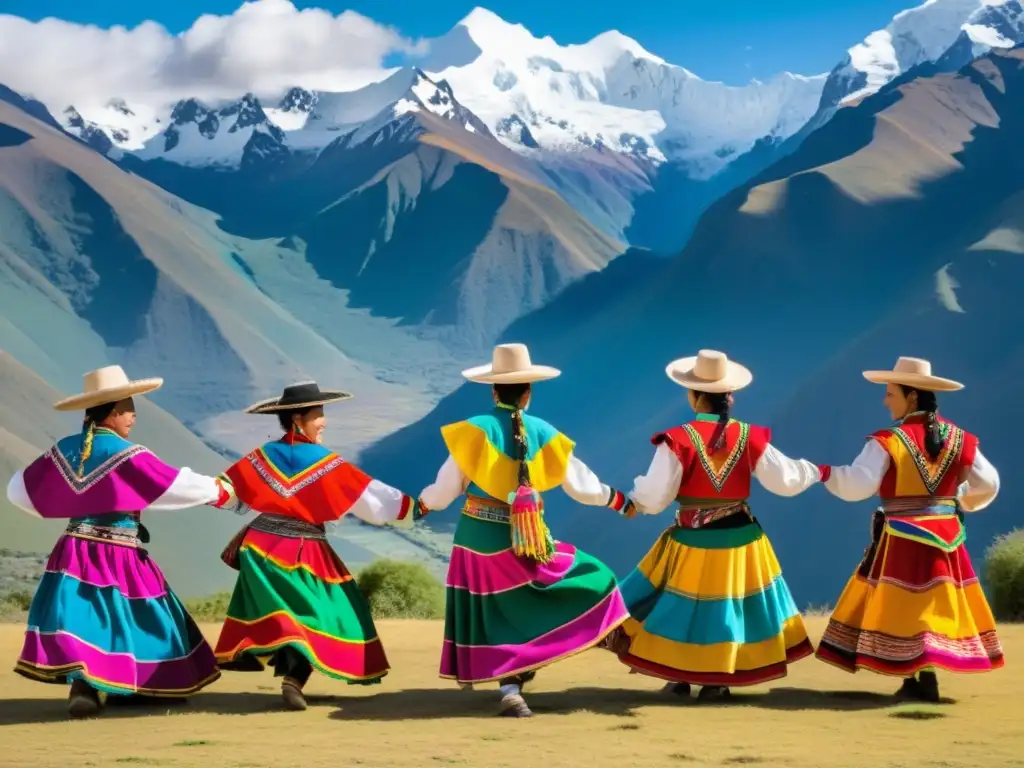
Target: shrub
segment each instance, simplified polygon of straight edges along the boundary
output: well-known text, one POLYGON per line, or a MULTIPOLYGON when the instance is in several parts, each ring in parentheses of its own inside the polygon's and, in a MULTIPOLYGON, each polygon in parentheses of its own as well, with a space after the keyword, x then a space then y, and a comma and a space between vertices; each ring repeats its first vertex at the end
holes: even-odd
POLYGON ((445 591, 443 586, 423 564, 382 559, 371 564, 358 574, 357 581, 360 590, 369 603, 372 615, 378 619, 401 618, 426 619, 437 619, 443 617, 445 605, 445 591))
POLYGON ((227 610, 231 597, 231 592, 219 592, 204 598, 190 599, 185 601, 186 608, 196 621, 214 623, 223 621, 227 615, 227 610))
POLYGON ((991 606, 996 618, 1001 621, 1024 621, 1024 529, 1017 529, 996 538, 985 554, 983 576, 991 606))

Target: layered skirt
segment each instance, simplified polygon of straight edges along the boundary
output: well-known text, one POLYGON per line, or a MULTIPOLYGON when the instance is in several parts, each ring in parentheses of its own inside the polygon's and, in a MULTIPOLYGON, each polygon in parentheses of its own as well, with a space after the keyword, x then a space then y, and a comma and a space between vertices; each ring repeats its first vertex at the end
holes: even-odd
POLYGON ((458 523, 446 584, 446 617, 440 676, 466 684, 497 681, 534 670, 597 645, 627 618, 627 611, 612 571, 599 561, 567 543, 557 541, 554 559, 543 565, 517 555, 512 551, 509 521, 494 521, 463 514, 458 523))
POLYGON ((239 536, 229 557, 239 573, 216 649, 216 657, 223 670, 258 671, 283 648, 290 648, 302 655, 313 669, 333 678, 356 684, 378 683, 390 668, 367 604, 353 577, 326 540, 323 530, 294 521, 258 519, 239 536))
POLYGON ((817 652, 818 658, 852 673, 862 668, 886 675, 908 677, 927 669, 954 672, 984 672, 1004 666, 1003 654, 992 614, 965 547, 962 521, 955 515, 920 517, 889 517, 875 513, 873 539, 862 562, 840 596, 817 652))
POLYGON ((693 529, 675 526, 664 532, 640 564, 620 585, 631 615, 612 645, 622 661, 635 671, 669 681, 707 686, 750 686, 786 676, 788 664, 814 653, 805 628, 768 538, 756 522, 747 522, 735 527, 693 529))
POLYGON ((50 556, 30 608, 24 644, 15 670, 28 678, 50 683, 69 683, 78 679, 107 694, 183 697, 199 691, 220 677, 212 650, 176 595, 171 591, 156 563, 134 543, 134 531, 130 529, 123 544, 70 534, 63 535, 50 556))

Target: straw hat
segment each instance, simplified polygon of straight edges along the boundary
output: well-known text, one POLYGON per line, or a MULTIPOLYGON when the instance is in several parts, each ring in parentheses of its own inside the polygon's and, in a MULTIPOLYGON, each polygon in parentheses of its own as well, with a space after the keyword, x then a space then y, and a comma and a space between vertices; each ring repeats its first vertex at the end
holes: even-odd
POLYGON ((725 353, 713 350, 701 350, 696 356, 681 358, 670 363, 666 368, 666 373, 671 380, 687 389, 710 393, 720 393, 733 392, 744 388, 752 382, 752 373, 745 367, 729 360, 725 353))
POLYGON ((536 365, 532 363, 527 345, 517 343, 497 345, 493 350, 492 363, 463 370, 462 375, 472 382, 495 384, 507 384, 530 383, 552 379, 560 375, 561 371, 552 367, 536 365))
POLYGON ((281 396, 260 401, 246 408, 244 412, 252 414, 264 414, 315 407, 353 398, 351 394, 337 390, 321 390, 315 381, 306 381, 290 385, 284 388, 281 396))
POLYGON ((163 378, 150 378, 138 380, 130 380, 120 366, 114 365, 101 368, 83 375, 83 390, 81 394, 62 399, 55 403, 53 407, 59 411, 87 410, 97 406, 114 403, 132 396, 145 394, 159 389, 163 384, 163 378))
POLYGON ((892 370, 886 371, 871 370, 863 372, 863 376, 872 383, 887 384, 892 383, 911 387, 922 390, 939 392, 960 390, 965 385, 954 380, 933 376, 931 363, 923 359, 907 357, 899 357, 892 370))

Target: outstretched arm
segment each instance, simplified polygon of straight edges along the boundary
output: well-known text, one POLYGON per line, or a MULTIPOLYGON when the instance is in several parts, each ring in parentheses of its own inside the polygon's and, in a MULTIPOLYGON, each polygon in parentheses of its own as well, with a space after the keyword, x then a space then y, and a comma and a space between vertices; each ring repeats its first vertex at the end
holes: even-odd
POLYGON ((568 460, 566 475, 562 483, 562 488, 567 495, 574 500, 584 505, 610 507, 615 511, 625 516, 632 517, 633 509, 625 495, 604 483, 599 478, 586 464, 572 453, 568 460))
POLYGON ((659 514, 676 498, 683 475, 683 469, 676 455, 664 442, 658 445, 646 475, 635 477, 633 490, 628 495, 639 511, 645 514, 659 514))
POLYGON ((753 474, 765 489, 778 496, 791 497, 798 495, 816 483, 823 479, 824 471, 816 465, 803 459, 793 460, 769 444, 755 466, 753 474))
POLYGON ((468 479, 462 472, 453 458, 449 456, 439 470, 434 482, 422 491, 419 498, 425 510, 435 511, 445 509, 464 493, 469 483, 468 479))
POLYGON ((850 466, 822 466, 825 487, 828 491, 842 500, 853 502, 865 500, 877 494, 882 480, 889 466, 890 459, 888 453, 874 440, 868 440, 863 449, 850 466))
POLYGON ((980 511, 989 506, 999 493, 1000 485, 999 474, 992 464, 977 450, 975 459, 965 482, 960 487, 958 495, 961 508, 966 512, 973 512, 980 511))
POLYGON ((372 525, 379 526, 391 524, 406 528, 413 523, 417 506, 416 500, 393 487, 376 479, 370 479, 348 511, 361 520, 372 525))
POLYGON ((10 502, 24 512, 34 517, 43 517, 35 508, 28 494, 25 484, 23 470, 17 470, 9 482, 7 489, 7 497, 10 502))
POLYGON ((233 486, 225 476, 211 477, 197 473, 187 467, 182 467, 168 489, 149 505, 145 510, 169 511, 204 505, 227 509, 241 513, 249 510, 236 498, 233 486))

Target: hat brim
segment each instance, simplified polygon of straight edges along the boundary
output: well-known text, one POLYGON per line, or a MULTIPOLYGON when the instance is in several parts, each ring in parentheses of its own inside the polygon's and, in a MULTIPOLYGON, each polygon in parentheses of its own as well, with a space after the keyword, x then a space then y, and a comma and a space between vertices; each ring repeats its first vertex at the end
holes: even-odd
POLYGON ((344 401, 352 398, 353 394, 335 390, 322 390, 320 398, 300 403, 290 403, 280 404, 280 397, 272 398, 255 403, 243 411, 248 414, 264 414, 311 408, 344 401))
POLYGON ((666 368, 666 375, 676 384, 690 390, 715 394, 733 392, 743 389, 752 383, 753 376, 750 370, 736 362, 728 361, 725 377, 715 380, 702 379, 694 375, 694 369, 698 359, 696 355, 672 361, 666 368))
POLYGON ((123 385, 103 389, 90 393, 84 393, 59 400, 53 406, 54 410, 65 411, 87 410, 94 407, 115 403, 130 397, 149 393, 161 388, 164 382, 162 378, 157 377, 130 381, 123 385))
POLYGON ((463 377, 472 382, 494 384, 512 384, 533 383, 553 379, 561 375, 561 370, 549 366, 533 365, 528 368, 519 371, 500 373, 494 373, 491 363, 467 369, 462 372, 463 377))
POLYGON ((962 383, 948 379, 920 374, 906 373, 891 371, 863 371, 864 378, 873 383, 880 384, 897 384, 927 391, 945 392, 956 391, 965 388, 962 383))

